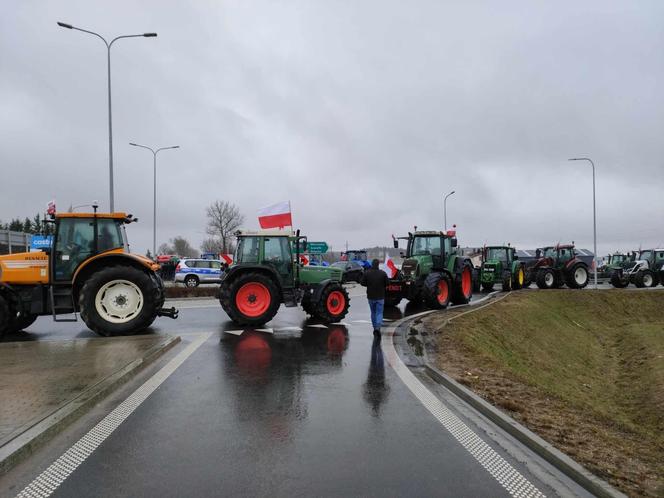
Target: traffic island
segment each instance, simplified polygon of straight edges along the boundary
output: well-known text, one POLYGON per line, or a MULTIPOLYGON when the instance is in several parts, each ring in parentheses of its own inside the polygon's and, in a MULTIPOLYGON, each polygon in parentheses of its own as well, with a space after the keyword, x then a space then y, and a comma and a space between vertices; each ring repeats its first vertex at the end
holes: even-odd
POLYGON ((412 332, 421 341, 434 377, 444 378, 445 384, 456 384, 462 395, 479 396, 478 403, 487 402, 543 438, 540 445, 555 447, 630 496, 660 496, 664 491, 664 359, 664 321, 661 316, 662 291, 639 293, 604 291, 560 291, 512 293, 490 305, 456 317, 443 313, 435 313, 421 319, 412 332))
POLYGON ((180 341, 179 337, 163 335, 85 339, 62 341, 22 342, 0 344, 0 431, 0 476, 83 414, 115 389, 180 341))

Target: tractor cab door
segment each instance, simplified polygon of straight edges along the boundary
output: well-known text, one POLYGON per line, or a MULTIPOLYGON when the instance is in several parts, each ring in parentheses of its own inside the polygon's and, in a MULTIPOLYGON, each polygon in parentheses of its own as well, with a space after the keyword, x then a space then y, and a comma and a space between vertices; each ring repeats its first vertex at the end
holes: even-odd
POLYGON ((558 260, 556 266, 563 266, 567 264, 574 256, 574 250, 570 248, 562 248, 558 250, 557 258, 558 260))
POLYGON ((267 237, 263 239, 264 247, 262 264, 273 267, 278 275, 284 286, 293 286, 293 267, 290 243, 288 237, 267 237))
POLYGON ((120 225, 114 220, 108 219, 97 219, 97 227, 95 231, 95 222, 93 218, 59 218, 56 230, 53 253, 51 260, 52 276, 52 281, 70 282, 79 265, 89 258, 100 252, 116 248, 124 247, 124 240, 122 236, 120 225))

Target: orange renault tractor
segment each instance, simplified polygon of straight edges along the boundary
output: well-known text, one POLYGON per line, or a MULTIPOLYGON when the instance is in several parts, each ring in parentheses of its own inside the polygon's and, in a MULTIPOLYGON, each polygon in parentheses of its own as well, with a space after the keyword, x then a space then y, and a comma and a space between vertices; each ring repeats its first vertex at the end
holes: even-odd
POLYGON ((22 330, 30 325, 41 315, 52 315, 55 321, 76 321, 77 312, 90 329, 103 336, 134 334, 148 328, 159 315, 177 319, 178 312, 173 308, 163 310, 164 296, 163 284, 156 272, 158 265, 146 257, 129 252, 124 225, 136 221, 133 216, 122 213, 98 213, 96 204, 93 213, 51 213, 55 231, 51 248, 39 252, 17 253, 0 256, 0 336, 22 330), (59 316, 74 314, 73 318, 59 316))

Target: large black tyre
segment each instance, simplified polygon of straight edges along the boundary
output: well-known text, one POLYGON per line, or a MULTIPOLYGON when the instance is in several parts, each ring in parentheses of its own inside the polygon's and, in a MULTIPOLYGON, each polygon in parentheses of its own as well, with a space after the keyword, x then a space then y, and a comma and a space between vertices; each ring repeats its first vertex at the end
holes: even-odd
POLYGON ((501 284, 502 286, 502 290, 505 292, 510 292, 512 289, 512 276, 510 272, 506 272, 503 276, 501 284))
POLYGON ((446 274, 434 272, 436 273, 430 273, 426 278, 424 284, 424 300, 428 308, 433 309, 443 309, 447 307, 450 301, 451 291, 450 293, 451 283, 449 278, 446 274))
POLYGON ((469 303, 472 296, 472 270, 470 265, 464 264, 461 274, 452 285, 451 302, 456 305, 469 303))
POLYGON ((2 338, 8 330, 10 322, 10 309, 9 304, 4 297, 0 294, 0 338, 2 338))
POLYGON ((91 330, 103 336, 128 335, 135 334, 144 330, 154 322, 163 299, 163 289, 147 272, 132 266, 117 265, 105 268, 92 274, 80 290, 78 299, 81 318, 91 330))
POLYGON ((494 283, 492 282, 490 283, 482 283, 481 286, 483 291, 485 292, 489 292, 493 291, 494 287, 494 283))
POLYGON ((589 274, 588 267, 583 263, 577 263, 571 268, 565 272, 565 282, 567 286, 573 289, 580 289, 584 288, 588 285, 589 281, 589 274))
POLYGON ((611 276, 610 282, 614 287, 619 288, 626 288, 629 284, 629 277, 624 277, 620 271, 614 271, 611 276))
POLYGON ((556 277, 554 271, 548 268, 538 270, 536 277, 536 283, 539 289, 552 289, 557 287, 556 277))
POLYGON ((39 315, 27 314, 23 314, 18 316, 13 320, 11 322, 8 329, 8 333, 16 333, 21 331, 27 328, 35 322, 39 315))
POLYGON ((635 275, 634 280, 635 285, 639 288, 649 287, 653 287, 657 285, 657 280, 655 275, 650 269, 645 269, 641 270, 635 275))
POLYGON ((325 322, 332 323, 341 321, 347 315, 350 305, 350 299, 348 294, 341 284, 337 283, 329 283, 322 292, 319 300, 315 304, 316 316, 325 322))
POLYGON ((403 298, 399 296, 397 297, 390 297, 386 296, 384 301, 384 305, 393 307, 399 305, 402 299, 403 298))
POLYGON ((315 316, 315 306, 310 297, 310 294, 308 294, 302 299, 301 304, 301 306, 304 311, 309 315, 311 316, 315 316))
POLYGON ((240 325, 260 326, 270 321, 276 314, 280 305, 279 290, 273 280, 265 274, 256 272, 245 272, 229 282, 222 282, 220 290, 220 304, 232 321, 240 325))

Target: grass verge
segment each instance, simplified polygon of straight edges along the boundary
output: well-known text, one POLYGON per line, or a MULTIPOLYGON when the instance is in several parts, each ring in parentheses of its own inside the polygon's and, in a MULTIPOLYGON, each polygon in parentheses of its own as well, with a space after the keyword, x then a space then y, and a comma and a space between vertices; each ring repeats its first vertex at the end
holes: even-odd
POLYGON ((664 291, 633 292, 560 290, 556 291, 515 293, 495 304, 446 323, 450 316, 441 312, 423 319, 423 327, 434 339, 436 366, 484 397, 595 473, 626 493, 637 496, 664 496, 664 315, 662 311, 664 291))

